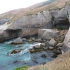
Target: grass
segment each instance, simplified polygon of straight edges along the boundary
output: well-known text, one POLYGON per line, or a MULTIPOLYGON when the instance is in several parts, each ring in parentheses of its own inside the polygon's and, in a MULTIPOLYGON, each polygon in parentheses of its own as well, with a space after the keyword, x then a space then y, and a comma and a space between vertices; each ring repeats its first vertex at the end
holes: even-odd
POLYGON ((28 70, 28 67, 26 66, 20 66, 22 67, 18 67, 13 70, 28 70))
POLYGON ((55 17, 53 15, 52 17, 52 21, 54 21, 55 17))
POLYGON ((56 29, 61 30, 63 30, 63 27, 61 26, 57 26, 56 29))
POLYGON ((51 4, 46 5, 35 9, 29 10, 31 11, 21 12, 19 13, 14 17, 9 20, 8 23, 9 24, 22 17, 30 14, 37 14, 37 13, 42 11, 45 10, 53 10, 54 8, 54 10, 63 8, 64 7, 65 7, 67 1, 67 4, 69 0, 61 0, 57 1, 57 0, 56 1, 51 3, 51 4))

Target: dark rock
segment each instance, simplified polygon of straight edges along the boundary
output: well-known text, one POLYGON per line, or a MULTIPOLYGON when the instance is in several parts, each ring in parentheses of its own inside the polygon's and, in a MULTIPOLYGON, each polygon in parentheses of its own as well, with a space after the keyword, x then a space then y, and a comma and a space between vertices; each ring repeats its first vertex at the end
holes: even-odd
POLYGON ((14 50, 9 54, 16 54, 22 51, 22 49, 16 49, 18 50, 14 50))
POLYGON ((41 57, 46 58, 47 57, 46 54, 42 54, 44 55, 41 55, 41 57))
POLYGON ((43 47, 43 51, 47 51, 48 49, 48 47, 43 47))
POLYGON ((45 63, 47 62, 43 62, 43 65, 47 64, 45 63))
POLYGON ((63 53, 59 50, 55 50, 54 53, 54 54, 58 55, 63 53))
POLYGON ((34 53, 37 52, 33 49, 29 49, 30 53, 34 53))

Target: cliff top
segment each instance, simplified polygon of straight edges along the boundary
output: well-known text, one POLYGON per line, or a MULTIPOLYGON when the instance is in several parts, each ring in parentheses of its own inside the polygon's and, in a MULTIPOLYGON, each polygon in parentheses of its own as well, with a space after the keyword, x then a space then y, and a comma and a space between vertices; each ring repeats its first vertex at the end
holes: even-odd
POLYGON ((66 5, 70 5, 70 0, 57 0, 49 4, 39 7, 23 12, 25 11, 23 11, 19 13, 17 13, 17 15, 10 19, 8 23, 9 24, 18 19, 24 16, 28 15, 35 14, 42 11, 47 10, 53 10, 60 9, 66 6, 66 5))

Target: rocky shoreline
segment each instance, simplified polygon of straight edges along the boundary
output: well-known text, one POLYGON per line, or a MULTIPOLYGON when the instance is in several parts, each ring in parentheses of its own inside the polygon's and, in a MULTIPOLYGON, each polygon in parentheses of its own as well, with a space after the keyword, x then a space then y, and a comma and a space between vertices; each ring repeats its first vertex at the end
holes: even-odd
MULTIPOLYGON (((65 36, 67 32, 67 30, 59 30, 58 33, 59 31, 58 35, 57 35, 52 38, 52 37, 50 34, 49 37, 46 39, 40 38, 36 37, 38 38, 33 37, 27 38, 29 39, 23 38, 21 39, 20 37, 16 39, 10 43, 12 45, 25 44, 23 43, 27 42, 31 44, 36 43, 34 42, 41 43, 40 45, 33 46, 33 47, 29 49, 29 50, 31 54, 44 51, 45 52, 51 51, 51 52, 55 54, 51 57, 55 58, 58 57, 59 54, 62 54, 62 48, 65 36), (49 40, 50 35, 51 37, 49 40)), ((17 49, 19 50, 15 49, 11 51, 10 54, 15 54, 20 52, 24 49, 17 49)), ((46 55, 44 54, 43 53, 42 57, 46 58, 46 55)))

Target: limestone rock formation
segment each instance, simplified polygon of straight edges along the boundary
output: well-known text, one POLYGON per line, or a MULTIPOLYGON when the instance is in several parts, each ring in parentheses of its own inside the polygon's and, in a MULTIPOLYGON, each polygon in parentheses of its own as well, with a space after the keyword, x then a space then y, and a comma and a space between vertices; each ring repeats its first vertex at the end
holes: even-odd
POLYGON ((70 50, 70 27, 69 30, 65 37, 65 38, 63 45, 63 49, 62 47, 63 52, 68 52, 66 51, 70 50))
MULTIPOLYGON (((0 27, 0 31, 2 29, 3 30, 7 32, 8 32, 8 37, 9 35, 10 30, 11 32, 12 30, 11 34, 12 33, 11 36, 13 33, 12 34, 13 31, 17 31, 17 35, 15 35, 15 37, 28 36, 38 34, 38 29, 46 29, 44 28, 48 29, 52 28, 54 24, 54 26, 58 26, 61 27, 59 26, 64 25, 64 28, 68 28, 69 27, 70 19, 70 6, 68 5, 67 7, 67 4, 64 8, 60 9, 48 10, 49 9, 43 10, 41 10, 31 14, 29 11, 29 14, 24 15, 22 14, 23 15, 19 14, 17 17, 13 18, 15 17, 11 17, 8 19, 6 19, 4 23, 7 22, 6 29, 4 29, 0 27), (21 33, 22 34, 19 33, 20 31, 21 33)), ((46 36, 50 36, 47 34, 46 33, 48 32, 44 32, 46 30, 42 30, 43 32, 39 32, 43 34, 42 35, 41 37, 46 37, 46 40, 48 38, 51 38, 46 36)), ((56 34, 53 32, 52 31, 53 35, 51 34, 49 34, 52 36, 56 34)), ((14 38, 14 36, 11 37, 14 38)), ((32 10, 31 12, 33 12, 32 10)))
POLYGON ((39 29, 38 34, 39 37, 45 39, 50 39, 56 36, 58 36, 56 35, 60 32, 59 31, 50 29, 39 29))

